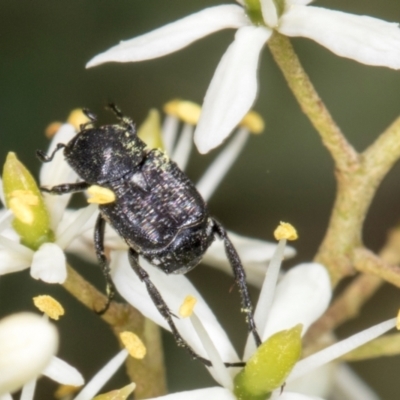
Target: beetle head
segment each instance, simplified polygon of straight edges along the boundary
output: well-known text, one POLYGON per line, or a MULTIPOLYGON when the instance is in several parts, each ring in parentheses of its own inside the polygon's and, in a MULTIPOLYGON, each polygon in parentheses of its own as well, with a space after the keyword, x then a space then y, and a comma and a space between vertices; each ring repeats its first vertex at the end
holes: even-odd
POLYGON ((102 184, 121 178, 131 172, 140 164, 143 159, 146 145, 138 138, 134 129, 125 125, 108 125, 100 127, 81 130, 65 147, 64 152, 65 158, 78 175, 86 182, 102 184))

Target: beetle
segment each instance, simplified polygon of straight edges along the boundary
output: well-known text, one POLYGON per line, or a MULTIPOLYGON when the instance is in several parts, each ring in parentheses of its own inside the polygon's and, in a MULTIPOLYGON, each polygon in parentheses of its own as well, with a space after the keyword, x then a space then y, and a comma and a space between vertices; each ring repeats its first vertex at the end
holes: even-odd
POLYGON ((188 351, 194 358, 198 358, 207 365, 211 365, 210 361, 198 356, 180 334, 173 321, 173 315, 147 273, 139 264, 139 255, 167 274, 183 274, 195 267, 216 237, 222 240, 241 296, 242 310, 246 315, 246 321, 257 345, 261 343, 255 324, 252 311, 253 309, 245 278, 245 273, 239 257, 223 226, 210 215, 205 202, 192 182, 166 154, 157 149, 148 149, 143 141, 137 136, 133 120, 123 115, 116 105, 110 103, 109 107, 119 120, 118 124, 94 127, 96 116, 87 109, 83 110, 90 121, 80 126, 79 132, 67 143, 59 143, 49 156, 38 149, 37 156, 43 162, 51 162, 56 152, 62 149, 66 161, 83 181, 40 188, 45 192, 58 195, 75 192, 83 191, 94 185, 109 189, 114 193, 115 199, 110 203, 99 205, 99 212, 94 231, 94 244, 96 255, 107 283, 107 304, 99 313, 106 311, 115 294, 115 289, 111 278, 109 265, 104 250, 104 235, 106 223, 110 224, 125 241, 129 248, 128 253, 130 265, 145 285, 152 300, 169 325, 177 343, 188 351))

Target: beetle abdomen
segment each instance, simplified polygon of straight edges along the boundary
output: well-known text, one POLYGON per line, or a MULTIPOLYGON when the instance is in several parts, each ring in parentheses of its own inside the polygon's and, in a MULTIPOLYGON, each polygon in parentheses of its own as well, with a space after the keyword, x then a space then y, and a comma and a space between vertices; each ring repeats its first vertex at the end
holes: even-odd
POLYGON ((116 202, 100 206, 100 210, 106 219, 131 247, 140 253, 145 249, 151 252, 165 248, 186 228, 204 224, 208 217, 208 212, 204 202, 195 187, 176 165, 171 161, 159 150, 152 150, 147 154, 143 163, 134 171, 129 179, 125 178, 108 184, 116 195, 116 202))

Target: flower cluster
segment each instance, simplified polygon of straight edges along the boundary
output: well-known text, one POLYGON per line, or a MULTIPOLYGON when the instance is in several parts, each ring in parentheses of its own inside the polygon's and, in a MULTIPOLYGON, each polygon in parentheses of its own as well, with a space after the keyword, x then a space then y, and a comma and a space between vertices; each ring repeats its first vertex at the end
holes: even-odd
POLYGON ((300 36, 313 40, 340 56, 349 58, 364 64, 400 69, 400 30, 397 24, 383 21, 372 17, 355 15, 319 7, 310 6, 311 0, 238 0, 239 5, 222 5, 208 8, 133 39, 125 41, 94 57, 88 62, 87 67, 91 67, 107 62, 135 62, 160 57, 182 49, 199 39, 220 30, 230 28, 237 29, 234 41, 228 48, 217 67, 205 96, 201 116, 195 134, 195 142, 200 152, 205 153, 222 143, 253 105, 257 94, 257 76, 258 62, 261 50, 271 37, 274 31, 290 37, 300 36))

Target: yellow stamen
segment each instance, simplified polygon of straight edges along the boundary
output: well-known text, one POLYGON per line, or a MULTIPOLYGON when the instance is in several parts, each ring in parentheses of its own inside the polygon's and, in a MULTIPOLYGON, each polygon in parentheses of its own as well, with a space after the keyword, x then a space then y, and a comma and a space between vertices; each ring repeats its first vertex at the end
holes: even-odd
POLYGON ((398 330, 400 330, 400 308, 397 315, 396 328, 398 330))
POLYGON ((146 118, 140 126, 137 132, 138 137, 145 142, 148 147, 152 149, 163 149, 163 144, 161 134, 160 115, 157 109, 151 109, 148 114, 146 118))
POLYGON ((35 215, 31 207, 34 206, 38 206, 40 200, 38 196, 34 194, 32 190, 13 190, 9 195, 9 207, 12 211, 15 217, 23 223, 30 225, 34 222, 35 215))
POLYGON ((195 306, 197 302, 197 300, 194 296, 188 295, 184 300, 179 310, 179 314, 182 318, 186 318, 191 316, 193 312, 195 306))
POLYGON ((114 192, 107 188, 96 185, 93 185, 89 187, 87 191, 90 197, 87 200, 88 203, 102 204, 106 204, 114 202, 116 198, 114 192))
POLYGON ((33 298, 34 305, 42 312, 47 315, 50 319, 58 320, 60 316, 63 316, 65 312, 64 309, 60 303, 52 297, 48 295, 41 295, 33 298))
POLYGON ((163 109, 166 114, 172 115, 178 118, 184 122, 193 125, 197 125, 201 112, 201 106, 191 101, 173 100, 167 103, 166 103, 163 109))
POLYGON ((55 135, 62 125, 62 123, 58 121, 56 121, 51 123, 46 127, 45 132, 45 136, 50 139, 55 135))
POLYGON ((57 399, 62 399, 67 397, 67 396, 75 394, 76 392, 80 390, 80 387, 78 387, 70 385, 60 385, 57 389, 54 394, 54 397, 57 399))
POLYGON ((123 344, 133 358, 139 359, 143 359, 145 357, 146 353, 146 348, 145 346, 139 337, 133 333, 128 331, 125 331, 120 333, 120 338, 123 344))
POLYGON ((296 230, 291 224, 283 222, 280 222, 280 225, 275 229, 274 233, 274 237, 278 240, 286 239, 290 241, 296 240, 298 239, 298 235, 296 230))
POLYGON ((260 114, 254 111, 249 111, 245 116, 239 124, 239 126, 241 126, 247 128, 250 132, 255 134, 259 134, 264 130, 265 126, 264 120, 263 119, 260 114))
POLYGON ((177 99, 175 99, 168 102, 164 105, 163 110, 166 114, 178 117, 178 107, 181 100, 177 99))
POLYGON ((80 126, 85 123, 90 122, 90 119, 84 114, 82 109, 78 108, 73 110, 72 110, 68 117, 67 122, 72 125, 74 126, 77 131, 80 131, 80 126))

